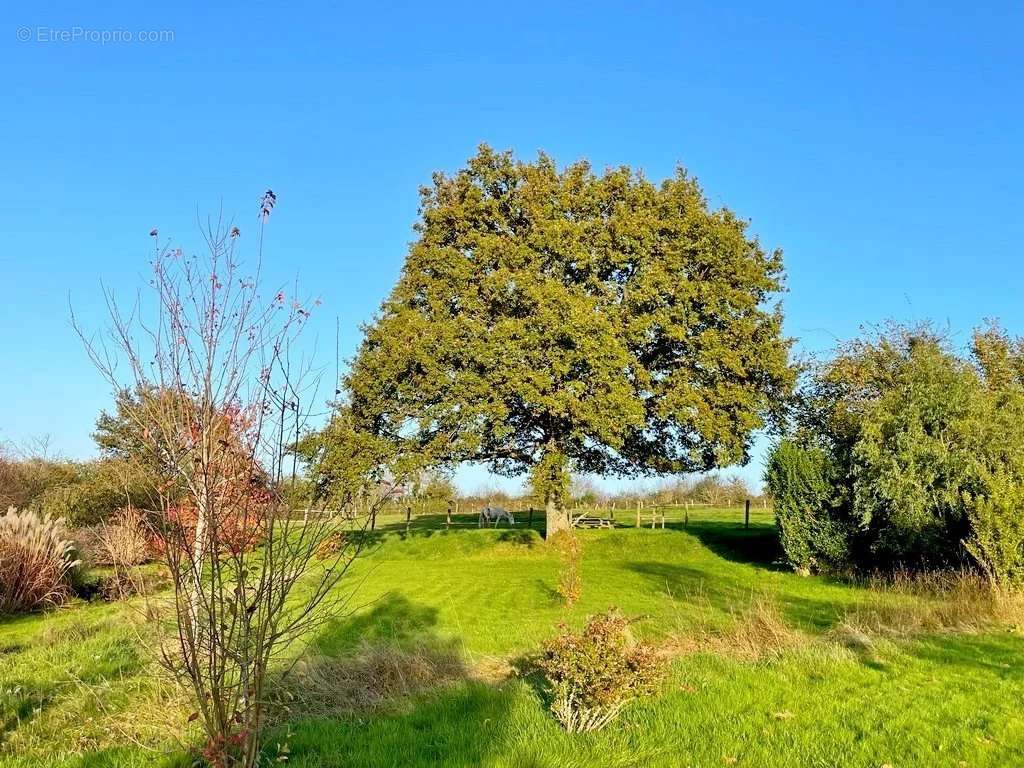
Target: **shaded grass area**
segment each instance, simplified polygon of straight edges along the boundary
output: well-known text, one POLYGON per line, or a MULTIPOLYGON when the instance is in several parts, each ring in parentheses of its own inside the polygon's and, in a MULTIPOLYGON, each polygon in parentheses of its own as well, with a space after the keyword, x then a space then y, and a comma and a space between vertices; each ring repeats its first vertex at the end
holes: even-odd
MULTIPOLYGON (((666 529, 584 531, 582 600, 568 612, 553 593, 560 562, 534 532, 517 529, 405 529, 404 520, 381 520, 372 546, 352 574, 354 614, 331 620, 311 642, 303 662, 282 681, 293 702, 269 741, 289 741, 292 765, 303 766, 755 766, 1024 765, 1024 723, 1018 711, 1024 697, 1023 640, 1016 632, 996 630, 844 644, 826 641, 847 626, 852 615, 923 610, 930 597, 885 593, 822 578, 801 578, 778 567, 775 529, 763 518, 744 529, 732 510, 726 515, 667 522, 666 529), (699 642, 676 662, 663 695, 634 704, 611 728, 596 734, 565 735, 546 713, 540 694, 527 680, 503 678, 509 660, 536 649, 561 620, 576 624, 613 603, 637 618, 637 632, 668 650, 679 648, 680 638, 736 637, 749 606, 769 600, 774 621, 789 640, 781 643, 755 628, 745 642, 778 644, 777 652, 758 659, 699 642)), ((161 723, 184 725, 185 711, 152 683, 142 650, 127 626, 130 608, 114 605, 89 605, 0 623, 0 764, 16 766, 171 766, 183 764, 181 753, 154 735, 161 723)))
POLYGON ((1002 640, 959 639, 927 642, 912 650, 887 649, 880 663, 868 665, 854 655, 816 652, 795 654, 768 665, 741 664, 712 656, 693 656, 678 662, 667 695, 635 705, 615 726, 597 734, 568 736, 541 712, 533 692, 520 682, 499 689, 475 682, 425 701, 408 713, 367 722, 311 720, 293 724, 293 766, 327 766, 468 766, 697 766, 746 765, 811 766, 862 765, 997 766, 1019 764, 1024 733, 1013 702, 1022 682, 1019 671, 1008 670, 1021 650, 1019 644, 1002 640), (936 662, 943 665, 947 678, 940 681, 934 675, 936 662), (985 658, 984 671, 976 669, 978 659, 985 658))

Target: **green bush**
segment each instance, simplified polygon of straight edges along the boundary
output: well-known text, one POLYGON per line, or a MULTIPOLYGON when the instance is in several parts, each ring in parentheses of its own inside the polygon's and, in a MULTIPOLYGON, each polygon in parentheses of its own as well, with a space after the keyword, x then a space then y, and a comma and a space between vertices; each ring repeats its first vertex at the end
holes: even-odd
POLYGON ((71 578, 80 563, 74 558, 74 544, 65 537, 63 522, 26 510, 18 511, 10 507, 6 514, 0 517, 0 614, 14 613, 62 603, 71 595, 71 578))
POLYGON ((1002 590, 1024 581, 1024 488, 1018 485, 1000 484, 993 488, 988 497, 970 498, 966 500, 971 531, 964 546, 992 583, 1002 590))
POLYGON ((36 457, 17 457, 5 454, 0 444, 0 511, 13 507, 20 509, 28 508, 51 488, 75 482, 78 476, 77 466, 74 462, 36 457))
POLYGON ((788 441, 782 441, 770 460, 765 478, 774 495, 785 554, 796 567, 809 568, 847 556, 851 564, 864 570, 957 568, 973 562, 998 585, 1024 581, 1020 505, 1024 498, 1024 339, 1013 340, 996 326, 976 333, 970 356, 957 352, 945 337, 926 326, 911 328, 892 327, 877 336, 843 345, 834 358, 813 368, 799 394, 788 441))
POLYGON ((789 440, 783 440, 776 445, 769 456, 765 474, 765 482, 771 493, 782 546, 787 559, 793 568, 802 572, 840 569, 846 565, 850 556, 850 527, 839 512, 835 501, 836 487, 836 467, 824 450, 814 447, 804 448, 789 440))
POLYGON ((629 631, 629 621, 615 608, 604 613, 590 618, 581 632, 573 632, 563 625, 561 633, 545 647, 539 665, 546 678, 551 698, 551 711, 559 722, 570 732, 597 731, 614 719, 629 702, 638 697, 655 693, 665 673, 665 664, 650 647, 636 642, 629 631))
POLYGON ((960 543, 969 530, 962 495, 981 491, 977 458, 989 449, 979 430, 987 418, 984 387, 972 366, 954 354, 943 340, 923 334, 908 335, 876 380, 883 384, 863 409, 857 441, 852 452, 852 466, 854 511, 862 525, 872 532, 871 549, 872 563, 932 567, 956 567, 962 565, 965 555, 960 543))
POLYGON ((152 508, 152 482, 148 481, 140 467, 128 461, 117 459, 103 459, 75 464, 75 471, 73 476, 51 486, 34 501, 32 505, 55 517, 62 517, 74 526, 86 526, 99 524, 113 517, 119 510, 130 506, 142 509, 152 508))

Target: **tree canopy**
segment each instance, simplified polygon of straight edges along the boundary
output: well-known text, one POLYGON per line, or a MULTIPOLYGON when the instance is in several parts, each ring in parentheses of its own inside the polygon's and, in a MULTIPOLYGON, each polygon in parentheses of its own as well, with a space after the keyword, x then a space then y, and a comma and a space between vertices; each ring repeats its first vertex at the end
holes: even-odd
POLYGON ((415 456, 428 465, 483 461, 496 473, 512 476, 532 470, 534 486, 548 501, 549 531, 565 522, 558 515, 571 471, 621 474, 692 472, 747 460, 751 435, 791 387, 794 379, 778 304, 770 304, 783 286, 782 253, 765 251, 743 221, 728 209, 711 210, 698 184, 682 168, 658 185, 625 166, 596 173, 583 160, 561 169, 546 154, 529 163, 482 145, 465 168, 450 176, 438 172, 421 192, 420 220, 398 282, 372 322, 344 383, 343 439, 323 441, 327 453, 356 434, 375 446, 388 445, 396 457, 415 456))

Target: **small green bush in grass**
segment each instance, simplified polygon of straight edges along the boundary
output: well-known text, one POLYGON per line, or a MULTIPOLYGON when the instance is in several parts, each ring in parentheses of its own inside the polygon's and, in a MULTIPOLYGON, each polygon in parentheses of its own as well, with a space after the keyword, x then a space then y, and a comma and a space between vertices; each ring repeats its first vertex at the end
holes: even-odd
POLYGON ((546 678, 552 698, 550 708, 556 718, 569 733, 599 730, 612 721, 631 700, 656 691, 666 671, 666 665, 649 646, 636 642, 629 630, 629 621, 615 608, 590 618, 581 633, 574 632, 563 626, 561 634, 545 647, 539 665, 546 678))

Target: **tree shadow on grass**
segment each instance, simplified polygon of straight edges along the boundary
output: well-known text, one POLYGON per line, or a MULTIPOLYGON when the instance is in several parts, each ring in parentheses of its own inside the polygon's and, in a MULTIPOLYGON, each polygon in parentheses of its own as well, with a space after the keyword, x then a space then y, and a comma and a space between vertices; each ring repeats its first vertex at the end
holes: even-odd
POLYGON ((710 551, 728 561, 747 564, 775 571, 786 570, 781 563, 783 555, 776 527, 770 524, 756 523, 747 528, 738 523, 722 521, 692 521, 685 527, 680 523, 669 523, 669 528, 686 532, 693 536, 710 551))
POLYGON ((309 768, 322 766, 380 768, 432 766, 449 766, 456 768, 487 765, 501 753, 505 742, 504 725, 512 703, 510 691, 478 682, 466 682, 458 686, 418 698, 405 713, 380 714, 370 718, 309 718, 289 722, 291 756, 288 764, 294 767, 309 768))
POLYGON ((473 679, 457 639, 441 637, 436 631, 437 609, 413 603, 402 595, 388 594, 363 613, 329 622, 311 645, 311 652, 275 683, 288 701, 288 708, 266 740, 269 747, 287 737, 291 766, 469 766, 486 765, 501 746, 501 729, 512 701, 509 691, 473 679))
POLYGON ((0 746, 2 746, 7 737, 19 728, 37 717, 52 703, 54 697, 52 693, 33 689, 32 684, 28 683, 20 684, 9 680, 6 687, 0 690, 0 746))
POLYGON ((563 597, 559 592, 543 579, 537 578, 534 583, 539 593, 549 602, 554 605, 564 605, 565 601, 563 597))
POLYGON ((906 652, 916 658, 949 670, 956 668, 962 674, 975 678, 980 674, 1000 679, 1020 682, 1024 681, 1024 665, 1019 663, 1024 653, 1024 638, 1008 633, 986 635, 942 635, 923 638, 907 646, 906 652))
POLYGON ((672 599, 690 603, 698 608, 705 607, 724 614, 737 615, 749 608, 754 599, 763 595, 776 603, 787 622, 799 628, 824 631, 834 627, 847 612, 847 607, 826 599, 815 599, 782 591, 760 589, 756 581, 717 574, 710 574, 704 570, 680 564, 651 561, 627 563, 628 569, 647 578, 652 588, 663 592, 672 599))
POLYGON ((437 608, 416 604, 398 593, 388 593, 371 605, 368 610, 348 616, 331 619, 325 624, 311 644, 318 654, 330 657, 342 656, 354 651, 364 644, 389 644, 400 646, 414 640, 432 636, 433 630, 438 621, 437 608))

